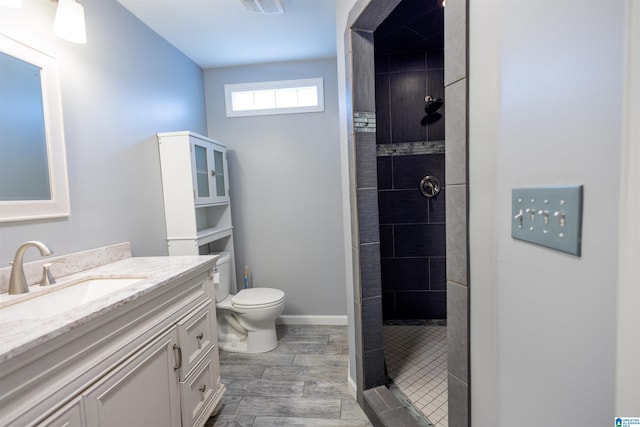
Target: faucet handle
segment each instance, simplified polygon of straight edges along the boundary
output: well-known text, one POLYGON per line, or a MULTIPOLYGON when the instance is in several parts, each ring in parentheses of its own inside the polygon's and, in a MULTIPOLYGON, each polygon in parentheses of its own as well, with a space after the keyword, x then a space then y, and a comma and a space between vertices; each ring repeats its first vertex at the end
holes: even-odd
POLYGON ((59 260, 54 260, 50 262, 46 263, 42 265, 43 269, 42 276, 40 282, 39 281, 40 286, 46 286, 51 285, 56 283, 56 281, 50 270, 50 268, 54 263, 62 261, 62 259, 57 259, 59 260))

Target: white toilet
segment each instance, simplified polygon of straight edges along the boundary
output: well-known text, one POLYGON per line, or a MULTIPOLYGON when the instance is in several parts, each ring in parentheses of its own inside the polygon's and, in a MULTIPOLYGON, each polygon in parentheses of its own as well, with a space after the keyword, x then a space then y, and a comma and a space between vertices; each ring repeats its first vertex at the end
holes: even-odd
POLYGON ((256 288, 242 289, 235 295, 230 294, 230 261, 231 254, 227 252, 220 252, 216 265, 218 273, 214 278, 218 332, 219 348, 228 352, 257 353, 270 351, 277 347, 277 340, 275 322, 283 311, 285 302, 285 295, 283 291, 271 288, 256 288))

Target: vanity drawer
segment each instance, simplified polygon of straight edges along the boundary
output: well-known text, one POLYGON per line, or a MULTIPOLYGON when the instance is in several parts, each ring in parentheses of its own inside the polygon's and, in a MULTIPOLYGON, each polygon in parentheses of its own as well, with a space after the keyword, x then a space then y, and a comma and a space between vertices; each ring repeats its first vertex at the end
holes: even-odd
POLYGON ((218 332, 213 329, 215 316, 213 311, 212 304, 208 302, 192 314, 182 320, 177 324, 178 340, 182 355, 182 363, 180 369, 180 382, 184 380, 199 361, 213 348, 216 341, 214 334, 218 332))
POLYGON ((218 357, 218 352, 213 350, 208 353, 206 357, 194 370, 189 376, 186 381, 181 384, 182 426, 192 426, 202 425, 210 415, 215 405, 219 403, 221 398, 219 391, 222 385, 219 381, 218 368, 219 364, 218 357))

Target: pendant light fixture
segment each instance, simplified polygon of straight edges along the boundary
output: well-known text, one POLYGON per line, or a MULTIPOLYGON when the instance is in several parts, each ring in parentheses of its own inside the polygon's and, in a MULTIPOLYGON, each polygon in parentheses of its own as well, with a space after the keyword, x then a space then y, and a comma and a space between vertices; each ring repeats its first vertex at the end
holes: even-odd
POLYGON ((14 8, 21 8, 22 4, 22 0, 0 0, 0 6, 4 6, 14 8))
POLYGON ((84 11, 84 7, 75 0, 57 0, 58 4, 54 22, 54 26, 53 30, 56 35, 64 39, 75 43, 86 44, 86 31, 84 11))

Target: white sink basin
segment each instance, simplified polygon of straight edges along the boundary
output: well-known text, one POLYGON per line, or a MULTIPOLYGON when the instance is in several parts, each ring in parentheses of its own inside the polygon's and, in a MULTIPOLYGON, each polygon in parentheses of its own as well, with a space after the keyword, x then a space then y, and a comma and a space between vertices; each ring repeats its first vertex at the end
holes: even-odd
POLYGON ((64 313, 84 304, 98 299, 142 280, 144 277, 91 277, 59 287, 53 285, 49 288, 42 288, 41 292, 30 292, 29 294, 13 295, 2 294, 0 301, 0 318, 5 321, 9 320, 46 318, 64 313))

